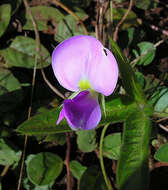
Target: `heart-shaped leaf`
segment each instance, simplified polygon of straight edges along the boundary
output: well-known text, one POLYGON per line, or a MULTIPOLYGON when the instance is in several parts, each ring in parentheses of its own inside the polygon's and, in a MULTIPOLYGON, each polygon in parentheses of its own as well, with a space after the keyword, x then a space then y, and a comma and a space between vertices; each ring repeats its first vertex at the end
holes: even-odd
POLYGON ((72 174, 76 179, 80 180, 81 177, 85 171, 86 171, 87 167, 81 165, 78 161, 74 160, 73 159, 70 163, 70 169, 72 173, 72 174))
POLYGON ((80 130, 78 131, 77 132, 77 140, 78 148, 84 152, 89 152, 93 151, 96 147, 96 134, 95 130, 91 130, 83 131, 85 130, 80 130))
POLYGON ((44 153, 40 153, 32 157, 32 158, 27 164, 27 171, 28 177, 31 182, 36 185, 41 185, 39 186, 47 185, 53 182, 60 174, 62 170, 63 166, 63 162, 61 158, 57 155, 49 152, 42 152, 44 153))
POLYGON ((103 150, 103 154, 107 157, 111 159, 118 160, 120 154, 121 142, 121 133, 113 133, 115 134, 107 135, 104 139, 103 150))
POLYGON ((164 144, 158 149, 154 155, 154 158, 159 161, 162 162, 168 162, 168 143, 167 143, 165 144, 164 144))
MULTIPOLYGON (((25 68, 34 68, 35 57, 36 53, 36 42, 34 39, 27 37, 21 36, 17 36, 13 41, 8 48, 0 50, 0 53, 4 58, 7 63, 8 66, 22 67, 25 68)), ((43 56, 43 60, 44 58, 45 60, 43 63, 44 67, 46 67, 51 64, 51 58, 49 53, 47 49, 42 45, 41 46, 41 52, 43 56)), ((40 55, 38 55, 38 59, 37 68, 41 68, 40 61, 40 55)))
MULTIPOLYGON (((31 10, 33 15, 36 20, 39 32, 40 31, 47 31, 49 30, 49 26, 48 23, 51 22, 51 24, 56 26, 64 17, 64 15, 56 8, 44 6, 34 6, 36 7, 31 7, 31 10)), ((24 26, 23 27, 24 30, 34 30, 34 28, 32 22, 28 13, 27 12, 25 16, 26 18, 26 22, 24 26)))

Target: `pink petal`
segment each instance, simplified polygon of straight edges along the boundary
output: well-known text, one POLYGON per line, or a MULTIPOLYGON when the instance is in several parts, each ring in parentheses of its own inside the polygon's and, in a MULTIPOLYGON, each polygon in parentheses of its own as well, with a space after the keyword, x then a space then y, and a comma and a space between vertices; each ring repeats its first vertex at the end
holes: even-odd
POLYGON ((73 37, 68 39, 64 41, 56 47, 52 55, 52 65, 54 72, 55 75, 60 84, 65 88, 72 91, 76 91, 79 89, 78 84, 81 79, 81 78, 85 77, 85 69, 87 65, 89 52, 89 44, 88 37, 82 36, 75 36, 73 37))
POLYGON ((96 91, 105 95, 106 96, 111 95, 114 90, 116 86, 118 78, 118 66, 116 61, 112 53, 107 49, 103 47, 103 45, 96 41, 92 41, 90 49, 95 50, 91 52, 91 53, 88 66, 89 66, 87 72, 88 70, 88 78, 91 84, 92 88, 96 91))
POLYGON ((118 66, 116 61, 112 53, 108 49, 104 48, 102 44, 95 38, 91 36, 87 36, 83 35, 84 36, 75 36, 66 40, 56 47, 52 55, 52 65, 55 75, 57 79, 61 85, 69 90, 74 91, 79 90, 79 84, 80 80, 86 79, 90 82, 91 86, 94 90, 103 94, 107 96, 111 94, 115 89, 118 78, 118 66))

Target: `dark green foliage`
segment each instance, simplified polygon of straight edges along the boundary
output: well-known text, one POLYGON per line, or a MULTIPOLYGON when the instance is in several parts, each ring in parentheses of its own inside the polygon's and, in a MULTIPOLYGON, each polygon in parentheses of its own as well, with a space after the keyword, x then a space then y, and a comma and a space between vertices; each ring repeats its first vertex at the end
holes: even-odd
MULTIPOLYGON (((14 40, 8 48, 1 50, 0 49, 0 53, 8 63, 6 64, 9 66, 21 67, 26 68, 33 68, 34 66, 34 60, 36 52, 36 42, 34 39, 27 37, 19 36, 14 39, 14 40)), ((41 51, 44 57, 45 61, 43 64, 44 67, 48 66, 51 63, 51 59, 48 50, 41 45, 41 51)), ((40 61, 40 56, 39 54, 38 59, 37 68, 41 68, 40 61)))
POLYGON ((96 133, 95 130, 90 130, 86 131, 80 130, 78 131, 77 132, 77 141, 78 147, 81 151, 86 152, 92 152, 97 147, 96 143, 96 139, 95 137, 96 133))
POLYGON ((2 36, 4 32, 5 32, 10 20, 11 14, 11 8, 10 4, 3 4, 5 5, 1 5, 0 8, 0 29, 1 27, 0 33, 0 37, 2 36))
POLYGON ((43 186, 43 185, 47 185, 51 183, 58 177, 62 170, 63 164, 62 160, 58 155, 48 152, 44 152, 33 156, 29 162, 27 162, 27 174, 29 179, 33 184, 43 186))
POLYGON ((125 122, 124 126, 124 130, 121 148, 120 152, 120 156, 118 164, 117 173, 117 179, 119 187, 119 189, 124 190, 128 189, 131 190, 135 189, 140 190, 145 189, 143 190, 147 190, 148 188, 149 171, 148 170, 148 157, 149 153, 148 149, 150 134, 151 129, 149 116, 141 108, 137 109, 136 109, 130 114, 125 122))

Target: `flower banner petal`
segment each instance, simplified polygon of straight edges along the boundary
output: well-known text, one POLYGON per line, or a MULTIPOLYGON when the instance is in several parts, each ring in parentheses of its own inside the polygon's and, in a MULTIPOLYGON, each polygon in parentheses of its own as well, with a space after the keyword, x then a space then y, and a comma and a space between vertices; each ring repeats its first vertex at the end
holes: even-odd
POLYGON ((88 82, 93 90, 103 94, 107 96, 111 94, 115 89, 118 77, 118 66, 116 61, 112 53, 102 45, 100 41, 98 41, 95 37, 84 35, 79 36, 75 36, 70 38, 66 40, 56 47, 52 55, 52 65, 55 75, 57 79, 61 85, 69 90, 74 91, 79 91, 79 85, 80 81, 88 81, 88 82))
POLYGON ((116 61, 113 55, 108 49, 104 48, 102 44, 101 43, 96 41, 92 41, 90 44, 90 49, 93 50, 95 50, 90 53, 89 59, 88 78, 91 84, 92 88, 96 91, 105 95, 105 96, 109 96, 114 90, 116 86, 118 78, 118 66, 116 61))
POLYGON ((60 84, 65 88, 72 91, 78 91, 78 85, 80 80, 84 77, 85 73, 85 68, 87 64, 89 52, 89 42, 87 37, 83 36, 75 36, 73 37, 68 39, 64 41, 56 47, 52 55, 52 67, 55 75, 60 84))

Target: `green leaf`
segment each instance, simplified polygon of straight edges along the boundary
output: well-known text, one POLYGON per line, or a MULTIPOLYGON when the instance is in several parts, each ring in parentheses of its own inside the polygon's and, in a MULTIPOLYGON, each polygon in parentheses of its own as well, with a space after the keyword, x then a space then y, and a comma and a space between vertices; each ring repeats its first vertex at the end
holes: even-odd
POLYGON ((104 151, 103 154, 107 157, 111 159, 118 160, 120 154, 121 140, 121 133, 113 133, 115 134, 111 134, 107 136, 104 138, 103 151, 104 151))
POLYGON ((147 190, 148 188, 149 173, 148 168, 148 150, 150 134, 150 118, 148 117, 148 113, 144 110, 140 108, 139 109, 137 108, 130 114, 124 124, 124 129, 121 149, 120 156, 118 161, 117 170, 117 181, 119 189, 120 190, 143 190, 147 190))
POLYGON ((128 46, 132 43, 134 39, 134 35, 136 30, 134 27, 130 27, 127 29, 128 41, 128 46))
MULTIPOLYGON (((51 24, 56 26, 64 17, 64 15, 56 8, 44 6, 34 6, 36 7, 31 7, 31 10, 33 15, 36 20, 39 32, 40 31, 44 31, 42 30, 48 31, 49 29, 48 21, 49 22, 51 22, 51 24)), ((27 12, 25 16, 26 18, 26 22, 24 26, 23 27, 24 30, 34 30, 34 28, 32 22, 28 13, 27 12)))
POLYGON ((152 43, 148 42, 141 42, 137 45, 137 49, 134 49, 133 52, 136 57, 136 58, 142 55, 145 55, 136 63, 139 65, 143 65, 145 66, 150 64, 153 60, 155 56, 155 53, 156 49, 152 43))
POLYGON ((27 169, 26 167, 28 177, 29 179, 33 184, 41 186, 50 184, 51 183, 59 176, 62 170, 63 166, 63 162, 61 158, 57 155, 49 152, 44 152, 36 155, 27 163, 27 169))
POLYGON ((154 158, 159 161, 162 162, 168 162, 168 143, 167 143, 165 144, 164 144, 158 149, 154 155, 154 158))
MULTIPOLYGON (((47 190, 52 189, 52 187, 55 182, 56 181, 54 181, 49 184, 45 185, 42 185, 38 186, 40 185, 35 185, 31 182, 27 176, 26 177, 25 179, 24 177, 23 184, 25 189, 28 190, 47 190)), ((29 154, 26 159, 25 161, 26 167, 27 167, 29 163, 32 159, 32 158, 36 156, 37 155, 31 154, 29 154)))
POLYGON ((85 130, 80 130, 76 132, 77 134, 77 140, 78 148, 84 152, 91 152, 95 149, 97 145, 96 144, 96 134, 95 130, 91 130, 83 131, 85 130))
POLYGON ((78 161, 74 160, 73 159, 70 163, 70 169, 72 173, 73 176, 78 180, 80 180, 81 177, 85 171, 86 171, 87 167, 81 165, 78 161))
POLYGON ((16 90, 20 90, 21 88, 21 86, 19 82, 9 70, 0 68, 0 89, 1 87, 0 95, 1 95, 7 92, 11 92, 16 90))
MULTIPOLYGON (((6 61, 8 66, 13 66, 27 68, 34 68, 35 57, 36 51, 36 42, 34 39, 27 37, 21 36, 17 36, 8 48, 1 50, 0 49, 0 54, 3 56, 6 61)), ((45 47, 41 45, 41 52, 43 56, 43 60, 44 58, 45 60, 43 63, 44 67, 46 67, 51 64, 51 59, 50 55, 48 51, 45 47)), ((41 68, 40 61, 40 55, 38 55, 38 61, 37 68, 41 68)))
POLYGON ((0 68, 0 106, 0 112, 6 112, 13 109, 18 103, 19 102, 21 102, 23 98, 22 90, 21 86, 19 82, 9 70, 0 68))
POLYGON ((137 78, 136 77, 134 72, 127 60, 125 56, 124 56, 116 43, 111 39, 110 39, 112 47, 112 51, 114 55, 117 60, 121 76, 122 80, 123 86, 128 94, 137 101, 142 104, 144 104, 146 103, 146 99, 143 92, 142 88, 137 78))
POLYGON ((0 37, 3 35, 6 30, 6 28, 7 28, 10 21, 11 13, 11 8, 10 4, 2 4, 0 7, 0 37))
MULTIPOLYGON (((68 125, 65 119, 63 119, 57 127, 56 123, 58 119, 59 115, 59 114, 62 108, 55 108, 51 110, 34 116, 29 120, 26 121, 19 126, 16 131, 22 134, 27 135, 48 135, 52 134, 70 132, 72 131, 68 125)), ((105 104, 106 108, 106 117, 103 116, 99 125, 100 126, 104 125, 110 122, 110 123, 114 123, 124 121, 129 113, 135 108, 136 104, 129 97, 125 96, 119 96, 117 97, 113 97, 113 99, 105 104)))
POLYGON ((59 133, 71 132, 72 131, 68 125, 65 119, 63 119, 59 125, 56 125, 57 119, 58 121, 59 114, 62 108, 55 108, 50 111, 40 114, 36 115, 29 120, 26 121, 18 127, 16 131, 22 134, 31 135, 47 135, 59 133))
POLYGON ((106 117, 104 116, 103 115, 101 121, 99 125, 101 126, 106 124, 109 123, 115 123, 124 121, 129 113, 136 107, 136 103, 130 98, 127 96, 120 95, 116 97, 112 97, 112 100, 108 101, 107 100, 105 104, 106 112, 106 117))
POLYGON ((4 140, 2 139, 0 139, 0 165, 14 165, 14 167, 17 165, 21 157, 21 151, 16 152, 16 151, 6 144, 4 140))
POLYGON ((168 106, 168 88, 164 88, 164 90, 163 88, 159 94, 159 97, 154 107, 154 110, 157 112, 163 112, 168 106))
POLYGON ((107 188, 103 177, 102 174, 98 168, 94 166, 90 167, 84 172, 84 173, 81 178, 80 183, 80 190, 107 190, 107 188))
MULTIPOLYGON (((66 15, 68 16, 65 16, 63 20, 61 20, 56 29, 55 40, 59 42, 61 42, 66 39, 75 35, 80 35, 84 34, 84 32, 82 28, 76 19, 71 15, 66 15)), ((86 14, 82 12, 77 12, 75 13, 81 20, 85 17, 87 17, 87 14, 86 14)))

